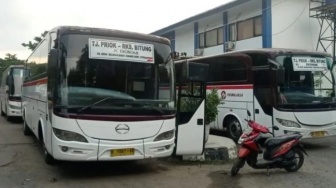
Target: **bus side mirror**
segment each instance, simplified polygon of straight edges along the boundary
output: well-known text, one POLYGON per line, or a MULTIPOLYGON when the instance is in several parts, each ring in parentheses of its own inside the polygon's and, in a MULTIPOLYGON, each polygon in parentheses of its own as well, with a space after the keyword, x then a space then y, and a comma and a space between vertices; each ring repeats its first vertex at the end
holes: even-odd
POLYGON ((284 68, 279 68, 275 70, 276 78, 277 85, 278 84, 283 84, 285 81, 285 73, 284 68))
POLYGON ((55 49, 51 49, 49 52, 48 57, 48 61, 50 66, 53 67, 57 67, 59 50, 55 49))
POLYGON ((6 77, 6 85, 8 85, 9 87, 10 83, 10 76, 8 74, 6 77))

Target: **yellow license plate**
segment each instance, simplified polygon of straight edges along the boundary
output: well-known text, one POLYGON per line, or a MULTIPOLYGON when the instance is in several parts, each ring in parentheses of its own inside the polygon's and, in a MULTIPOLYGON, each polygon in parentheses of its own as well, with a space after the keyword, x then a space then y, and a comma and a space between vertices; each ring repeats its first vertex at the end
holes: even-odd
POLYGON ((135 152, 133 151, 135 151, 134 148, 127 148, 125 149, 115 149, 111 150, 111 157, 121 156, 125 156, 134 155, 135 152))
POLYGON ((325 132, 323 131, 318 131, 316 132, 311 132, 311 136, 315 138, 318 137, 324 137, 325 136, 325 132))

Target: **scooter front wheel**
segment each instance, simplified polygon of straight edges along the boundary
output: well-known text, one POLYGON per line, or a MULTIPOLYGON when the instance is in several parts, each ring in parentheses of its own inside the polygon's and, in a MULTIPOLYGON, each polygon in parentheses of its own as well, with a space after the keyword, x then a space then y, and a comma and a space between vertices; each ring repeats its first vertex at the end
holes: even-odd
POLYGON ((236 176, 241 168, 243 167, 245 163, 245 159, 237 158, 237 159, 231 169, 231 176, 236 176))

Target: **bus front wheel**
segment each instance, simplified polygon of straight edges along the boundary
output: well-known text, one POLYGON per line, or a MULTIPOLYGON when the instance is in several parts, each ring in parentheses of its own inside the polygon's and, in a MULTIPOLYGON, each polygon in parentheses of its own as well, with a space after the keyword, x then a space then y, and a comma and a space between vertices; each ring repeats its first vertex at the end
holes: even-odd
POLYGON ((237 143, 238 140, 242 133, 242 129, 239 121, 235 117, 232 117, 228 118, 225 122, 226 132, 228 137, 232 139, 233 141, 237 143))

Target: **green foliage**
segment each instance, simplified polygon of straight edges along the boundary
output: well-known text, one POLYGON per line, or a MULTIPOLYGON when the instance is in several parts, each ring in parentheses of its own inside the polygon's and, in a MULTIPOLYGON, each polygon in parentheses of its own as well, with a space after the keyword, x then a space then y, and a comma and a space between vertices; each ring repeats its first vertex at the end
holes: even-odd
POLYGON ((22 65, 24 64, 24 60, 21 60, 17 58, 16 54, 11 54, 7 53, 4 59, 1 59, 0 57, 0 72, 1 76, 2 74, 5 70, 6 69, 11 65, 22 65))
MULTIPOLYGON (((205 124, 207 125, 216 120, 217 114, 218 116, 218 111, 217 107, 221 102, 221 101, 218 94, 217 89, 212 89, 211 91, 207 93, 206 97, 205 110, 205 124)), ((184 97, 182 97, 180 103, 181 101, 181 112, 191 112, 195 111, 198 107, 200 103, 200 99, 196 98, 184 97)), ((186 90, 184 90, 185 95, 186 94, 191 96, 192 92, 191 86, 188 86, 186 90)), ((195 96, 199 96, 199 90, 195 89, 193 95, 195 96)), ((194 86, 194 88, 196 87, 198 86, 194 86)))
POLYGON ((218 111, 217 107, 221 102, 221 101, 218 94, 217 89, 212 89, 209 94, 208 92, 206 98, 205 116, 205 121, 206 125, 216 120, 217 114, 218 116, 218 111))
POLYGON ((34 42, 30 41, 27 43, 22 43, 21 45, 25 47, 26 47, 32 51, 34 51, 34 50, 37 46, 42 40, 46 35, 48 32, 49 31, 44 31, 43 34, 42 32, 40 37, 37 37, 39 36, 34 37, 34 41, 32 41, 34 42))

